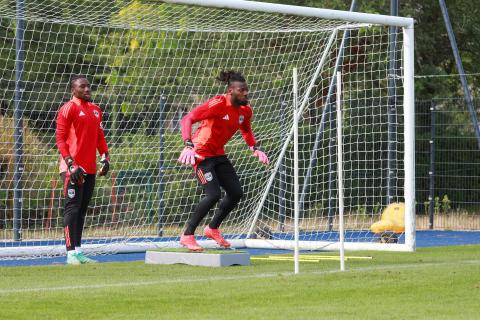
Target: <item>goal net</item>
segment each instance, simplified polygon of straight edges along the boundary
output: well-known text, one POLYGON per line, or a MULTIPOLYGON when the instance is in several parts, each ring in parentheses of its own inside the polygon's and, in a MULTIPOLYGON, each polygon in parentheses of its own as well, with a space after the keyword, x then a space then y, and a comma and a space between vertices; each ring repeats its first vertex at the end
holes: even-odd
MULTIPOLYGON (((346 248, 412 250, 414 246, 413 199, 413 114, 412 19, 239 1, 228 1, 229 9, 222 1, 201 1, 209 7, 167 1, 107 0, 29 0, 16 9, 9 1, 0 1, 0 123, 0 257, 61 255, 65 253, 63 238, 63 187, 58 170, 58 153, 55 143, 55 119, 58 108, 71 98, 67 83, 73 74, 85 74, 92 85, 93 101, 104 110, 104 127, 112 161, 108 178, 97 178, 95 191, 86 216, 83 247, 92 252, 138 251, 146 248, 176 246, 185 224, 202 195, 191 168, 179 165, 176 161, 183 147, 179 125, 180 119, 195 106, 215 95, 225 93, 225 87, 215 79, 220 70, 238 70, 244 74, 248 82, 253 113, 253 131, 262 148, 269 156, 272 164, 263 167, 253 156, 238 133, 228 144, 226 150, 245 188, 242 201, 223 223, 221 230, 236 246, 290 248, 293 235, 293 154, 292 135, 293 119, 292 68, 298 68, 300 209, 299 224, 301 245, 307 249, 334 249, 339 239, 335 107, 335 73, 340 70, 342 78, 344 198, 346 248), (382 243, 383 235, 371 232, 371 225, 381 220, 382 211, 391 203, 405 203, 404 229, 392 234, 395 243, 382 243)), ((214 245, 202 238, 198 227, 197 233, 203 245, 214 245)))

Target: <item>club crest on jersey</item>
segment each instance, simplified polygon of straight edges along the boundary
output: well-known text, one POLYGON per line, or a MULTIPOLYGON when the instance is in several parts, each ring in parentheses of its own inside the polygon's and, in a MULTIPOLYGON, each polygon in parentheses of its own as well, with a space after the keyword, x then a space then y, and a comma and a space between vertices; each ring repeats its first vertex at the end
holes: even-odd
POLYGON ((68 196, 71 200, 72 199, 75 197, 75 189, 68 189, 68 196))
POLYGON ((93 112, 96 118, 99 118, 99 112, 96 110, 93 111, 93 112))
POLYGON ((242 124, 244 121, 244 117, 245 116, 241 115, 239 117, 239 124, 242 124))
POLYGON ((206 172, 204 175, 206 180, 208 181, 212 181, 213 177, 211 172, 206 172))

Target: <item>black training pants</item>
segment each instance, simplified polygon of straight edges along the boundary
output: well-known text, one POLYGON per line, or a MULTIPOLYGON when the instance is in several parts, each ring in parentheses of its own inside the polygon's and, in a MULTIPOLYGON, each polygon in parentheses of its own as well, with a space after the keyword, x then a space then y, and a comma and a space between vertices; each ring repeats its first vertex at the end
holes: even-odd
POLYGON ((64 209, 64 232, 67 251, 72 250, 81 245, 82 235, 87 209, 92 196, 95 184, 95 174, 87 174, 84 183, 80 186, 71 184, 65 173, 60 173, 64 181, 64 194, 65 198, 64 209))
POLYGON ((217 229, 226 217, 239 202, 243 194, 239 179, 232 164, 225 155, 207 158, 194 167, 197 178, 204 190, 204 196, 198 204, 187 224, 184 235, 193 235, 196 229, 202 220, 213 206, 218 202, 221 197, 221 187, 225 190, 226 194, 220 203, 212 220, 209 225, 211 229, 217 229))

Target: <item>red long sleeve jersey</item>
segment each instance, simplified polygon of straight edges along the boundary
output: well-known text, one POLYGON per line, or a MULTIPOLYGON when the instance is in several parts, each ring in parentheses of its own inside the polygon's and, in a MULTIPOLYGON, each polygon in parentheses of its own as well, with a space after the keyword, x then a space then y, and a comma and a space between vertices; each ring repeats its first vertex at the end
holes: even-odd
POLYGON ((248 105, 237 107, 233 106, 225 95, 220 95, 214 97, 195 108, 182 119, 182 138, 185 140, 191 138, 191 124, 202 121, 195 132, 192 140, 194 144, 196 153, 200 156, 204 157, 208 157, 225 155, 224 146, 229 140, 239 129, 247 145, 252 146, 256 143, 251 127, 252 108, 248 105))
POLYGON ((96 104, 74 97, 62 106, 59 110, 57 115, 56 132, 56 140, 57 146, 61 155, 60 166, 60 172, 66 171, 66 165, 63 159, 67 156, 71 156, 77 165, 81 166, 88 174, 96 174, 96 149, 101 155, 109 151, 106 142, 102 126, 102 111, 96 104))

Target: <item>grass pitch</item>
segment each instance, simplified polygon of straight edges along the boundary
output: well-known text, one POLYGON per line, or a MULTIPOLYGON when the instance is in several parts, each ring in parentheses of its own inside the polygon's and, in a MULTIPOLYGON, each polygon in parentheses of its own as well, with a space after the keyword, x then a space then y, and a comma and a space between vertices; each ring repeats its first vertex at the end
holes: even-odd
POLYGON ((71 266, 62 265, 29 267, 0 268, 0 319, 222 319, 478 319, 480 312, 480 245, 418 249, 416 253, 349 252, 348 255, 373 256, 372 260, 350 260, 346 262, 346 272, 339 272, 339 261, 324 261, 300 264, 300 275, 293 275, 293 261, 252 260, 252 266, 219 268, 197 267, 182 265, 146 265, 142 262, 116 263, 105 263, 93 265, 71 266))

